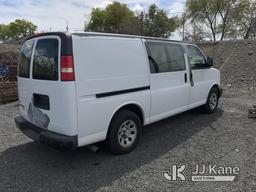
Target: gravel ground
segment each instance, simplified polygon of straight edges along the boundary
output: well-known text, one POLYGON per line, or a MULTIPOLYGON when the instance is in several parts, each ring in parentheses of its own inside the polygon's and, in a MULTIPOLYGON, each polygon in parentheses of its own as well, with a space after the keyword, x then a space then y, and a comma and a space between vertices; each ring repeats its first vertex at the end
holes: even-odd
POLYGON ((0 191, 118 191, 176 191, 193 192, 197 191, 220 192, 234 192, 238 191, 249 192, 256 191, 256 129, 256 120, 247 118, 247 108, 255 103, 256 97, 239 95, 240 91, 228 89, 220 101, 219 110, 214 114, 209 115, 201 114, 197 109, 167 119, 144 128, 141 142, 134 152, 121 156, 113 156, 104 150, 96 154, 84 147, 72 152, 61 152, 32 141, 15 128, 13 118, 19 114, 15 103, 0 106, 0 191), (240 172, 234 182, 166 182, 161 178, 162 171, 168 171, 172 163, 187 163, 190 167, 196 164, 236 166, 240 167, 240 172))

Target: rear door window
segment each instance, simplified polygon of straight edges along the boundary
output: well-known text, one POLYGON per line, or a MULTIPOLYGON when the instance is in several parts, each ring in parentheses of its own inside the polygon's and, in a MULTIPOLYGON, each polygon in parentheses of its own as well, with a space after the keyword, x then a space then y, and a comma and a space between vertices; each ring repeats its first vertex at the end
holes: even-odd
POLYGON ((35 48, 33 64, 33 79, 46 80, 58 80, 58 73, 59 53, 59 41, 56 39, 52 39, 48 38, 50 39, 40 39, 38 40, 35 48))
POLYGON ((19 77, 25 78, 29 78, 30 70, 30 65, 31 57, 33 49, 33 48, 35 41, 33 40, 31 40, 24 43, 21 49, 21 52, 19 64, 19 77))

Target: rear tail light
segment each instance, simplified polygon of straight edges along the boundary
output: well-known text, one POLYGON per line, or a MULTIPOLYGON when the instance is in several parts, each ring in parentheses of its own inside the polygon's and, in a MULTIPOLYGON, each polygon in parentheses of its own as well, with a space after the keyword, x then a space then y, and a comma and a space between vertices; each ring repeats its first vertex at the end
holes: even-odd
POLYGON ((64 81, 74 81, 75 79, 74 69, 73 56, 61 56, 61 80, 64 81))

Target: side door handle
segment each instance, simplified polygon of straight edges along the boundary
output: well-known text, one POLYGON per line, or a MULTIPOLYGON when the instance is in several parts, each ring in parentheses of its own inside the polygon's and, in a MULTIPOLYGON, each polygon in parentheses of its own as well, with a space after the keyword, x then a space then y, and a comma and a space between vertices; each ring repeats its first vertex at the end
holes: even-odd
POLYGON ((187 73, 184 74, 184 80, 186 84, 187 82, 187 73))
POLYGON ((192 88, 194 86, 193 75, 192 71, 191 73, 190 71, 190 81, 192 88))

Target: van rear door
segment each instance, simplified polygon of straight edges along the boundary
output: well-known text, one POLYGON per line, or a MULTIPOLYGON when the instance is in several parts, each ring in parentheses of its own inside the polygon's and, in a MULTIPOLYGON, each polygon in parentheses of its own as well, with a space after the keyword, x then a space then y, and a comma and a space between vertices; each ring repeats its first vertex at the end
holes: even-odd
POLYGON ((76 100, 75 82, 74 77, 70 78, 69 71, 64 71, 64 73, 59 73, 63 70, 67 70, 67 68, 63 68, 61 67, 67 65, 68 57, 70 62, 72 59, 72 55, 67 55, 64 50, 68 50, 64 46, 71 45, 66 43, 65 36, 51 35, 45 35, 32 38, 25 42, 22 48, 19 66, 19 74, 18 81, 19 97, 21 109, 21 113, 24 118, 36 125, 42 128, 65 135, 72 136, 77 135, 76 100), (63 81, 62 76, 69 78, 68 80, 63 81))

